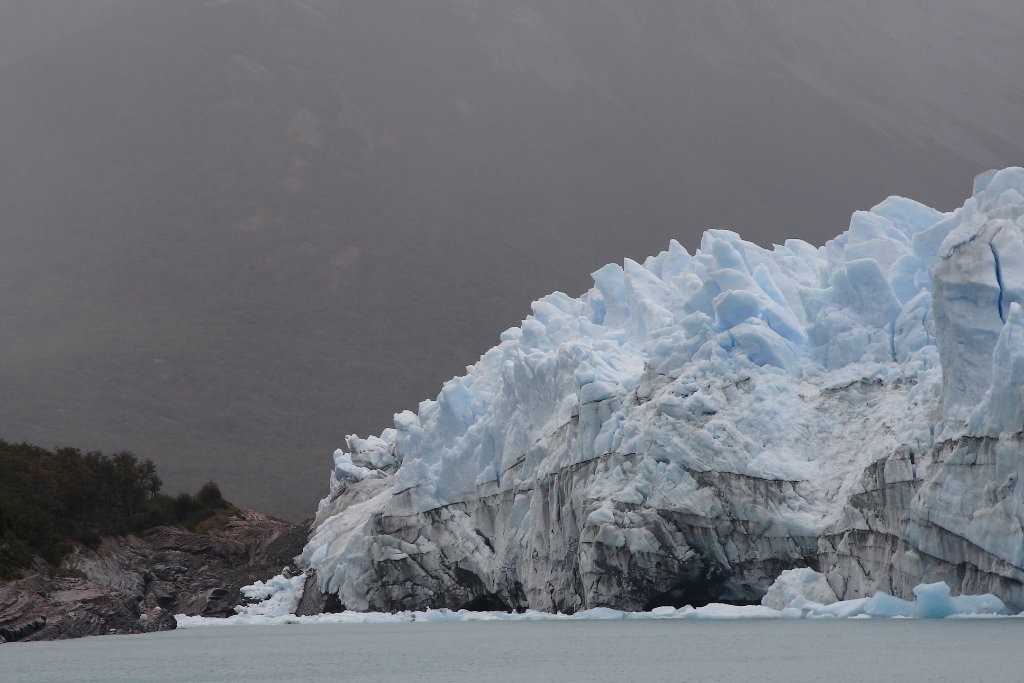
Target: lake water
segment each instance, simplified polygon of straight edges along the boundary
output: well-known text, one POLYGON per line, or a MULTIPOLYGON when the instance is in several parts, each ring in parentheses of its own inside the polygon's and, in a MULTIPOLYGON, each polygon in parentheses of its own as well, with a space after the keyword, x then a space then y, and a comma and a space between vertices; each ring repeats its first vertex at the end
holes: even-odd
POLYGON ((726 681, 791 682, 900 681, 1018 683, 1024 680, 1024 618, 932 621, 891 620, 781 621, 627 621, 340 624, 218 627, 132 636, 108 636, 56 642, 0 645, 0 680, 5 683, 199 681, 444 681, 448 682, 507 681, 726 681))

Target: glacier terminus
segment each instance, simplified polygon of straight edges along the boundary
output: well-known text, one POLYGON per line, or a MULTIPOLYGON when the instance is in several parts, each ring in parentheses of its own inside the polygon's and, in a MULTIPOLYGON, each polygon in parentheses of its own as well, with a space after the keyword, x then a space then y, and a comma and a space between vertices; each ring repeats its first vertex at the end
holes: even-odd
POLYGON ((335 454, 329 493, 318 509, 310 539, 298 561, 305 575, 277 578, 303 594, 294 611, 523 610, 570 613, 599 608, 633 611, 761 601, 782 572, 806 567, 817 603, 854 600, 881 593, 910 602, 915 585, 945 582, 955 595, 993 593, 1015 612, 1024 609, 1024 443, 1024 168, 982 173, 963 207, 946 214, 897 196, 854 215, 847 230, 821 248, 795 239, 767 250, 727 230, 708 230, 694 255, 675 243, 647 261, 604 266, 594 274, 594 287, 578 298, 555 292, 533 303, 531 314, 436 397, 395 416, 394 427, 368 439, 351 436, 335 454))

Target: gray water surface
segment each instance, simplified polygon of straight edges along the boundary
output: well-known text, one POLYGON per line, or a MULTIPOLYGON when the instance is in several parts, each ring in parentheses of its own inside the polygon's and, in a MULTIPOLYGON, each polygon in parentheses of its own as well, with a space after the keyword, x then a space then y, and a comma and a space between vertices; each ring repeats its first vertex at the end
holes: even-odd
POLYGON ((57 642, 0 645, 0 680, 5 683, 199 681, 454 681, 676 681, 843 682, 847 681, 1024 682, 1024 619, 935 621, 744 621, 740 622, 628 621, 348 624, 205 628, 132 636, 109 636, 57 642))

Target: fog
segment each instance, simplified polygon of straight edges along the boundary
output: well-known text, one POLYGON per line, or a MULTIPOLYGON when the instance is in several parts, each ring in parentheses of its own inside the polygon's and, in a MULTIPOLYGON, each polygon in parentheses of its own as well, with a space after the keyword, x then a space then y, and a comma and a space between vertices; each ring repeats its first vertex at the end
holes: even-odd
POLYGON ((820 244, 846 227, 850 214, 898 193, 949 211, 969 195, 972 176, 986 168, 1024 163, 1024 4, 1016 0, 897 0, 848 3, 813 0, 545 0, 0 0, 0 438, 110 450, 125 448, 155 460, 170 492, 216 480, 230 500, 294 520, 309 515, 326 492, 331 453, 349 433, 380 433, 396 411, 416 408, 528 313, 530 301, 554 289, 580 295, 601 264, 657 253, 674 237, 692 251, 705 228, 728 227, 765 246, 794 237, 820 244))

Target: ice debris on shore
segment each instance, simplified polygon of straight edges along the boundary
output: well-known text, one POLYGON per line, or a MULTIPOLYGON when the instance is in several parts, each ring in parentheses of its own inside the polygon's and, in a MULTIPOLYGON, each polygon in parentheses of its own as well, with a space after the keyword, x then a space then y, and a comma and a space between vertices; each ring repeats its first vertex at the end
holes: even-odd
POLYGON ((388 613, 351 611, 302 616, 281 612, 281 605, 298 603, 302 588, 301 581, 289 583, 279 582, 260 591, 250 591, 250 597, 265 596, 264 602, 238 609, 239 614, 226 618, 212 618, 177 615, 178 629, 223 626, 343 623, 347 624, 422 623, 487 621, 696 619, 719 620, 753 619, 915 618, 924 619, 1011 616, 1003 602, 991 594, 972 596, 952 596, 946 583, 921 584, 913 589, 917 601, 905 601, 880 591, 871 597, 839 601, 830 592, 822 575, 808 568, 783 571, 760 605, 739 606, 724 604, 711 604, 700 607, 659 607, 647 612, 633 612, 601 607, 581 611, 570 615, 529 610, 520 613, 510 612, 454 610, 444 609, 388 613), (784 606, 777 607, 779 598, 784 595, 788 598, 784 606))

